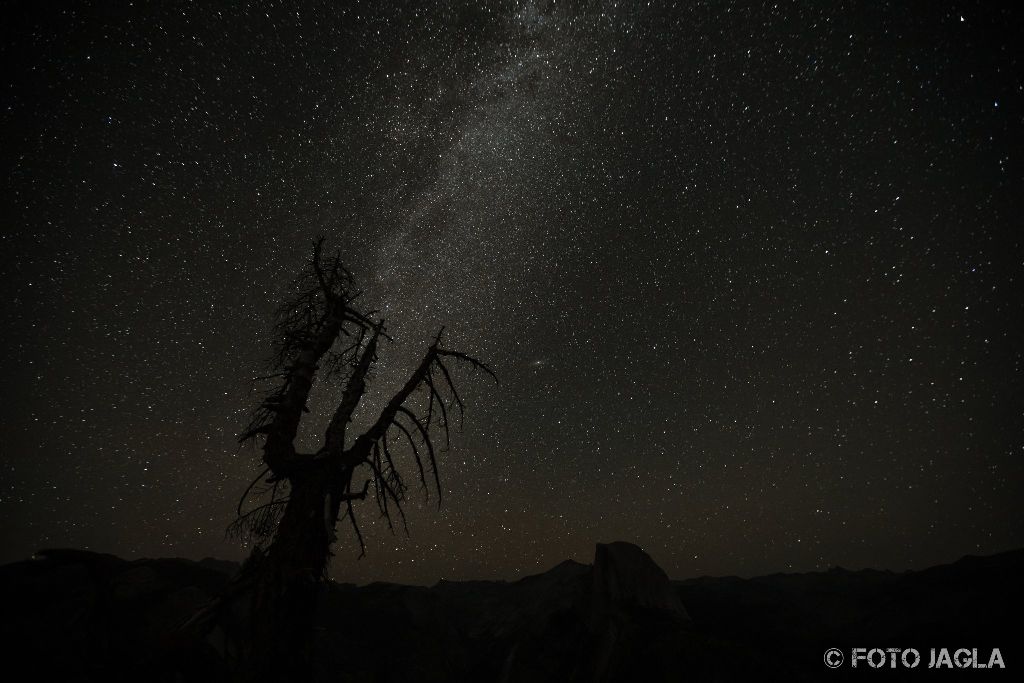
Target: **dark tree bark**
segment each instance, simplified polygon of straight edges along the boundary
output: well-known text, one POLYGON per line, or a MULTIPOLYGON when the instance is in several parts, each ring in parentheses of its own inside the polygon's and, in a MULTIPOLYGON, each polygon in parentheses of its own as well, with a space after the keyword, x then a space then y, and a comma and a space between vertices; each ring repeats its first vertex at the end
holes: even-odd
POLYGON ((442 328, 418 365, 366 431, 351 439, 346 431, 361 400, 381 341, 389 341, 383 320, 355 305, 360 294, 338 256, 324 257, 322 238, 315 243, 312 257, 296 282, 297 294, 280 309, 276 332, 280 339, 272 363, 278 386, 265 397, 239 441, 262 439, 264 469, 239 501, 239 516, 230 531, 256 541, 256 546, 226 595, 195 617, 186 627, 199 635, 219 626, 228 634, 225 658, 239 681, 309 681, 312 673, 313 623, 318 596, 330 562, 337 523, 347 517, 362 553, 365 549, 353 504, 371 495, 390 526, 396 515, 404 523, 403 505, 408 488, 392 454, 394 446, 388 436, 401 438, 413 457, 421 485, 428 491, 428 472, 440 504, 441 492, 433 435, 440 428, 449 443, 449 413, 464 409, 447 364, 457 361, 494 377, 493 372, 474 357, 441 347, 442 328), (294 443, 315 379, 342 381, 344 389, 317 453, 297 453, 294 443), (244 503, 258 489, 270 500, 245 512, 244 503), (353 481, 361 471, 366 471, 364 485, 353 490, 353 481), (411 396, 422 390, 424 405, 412 406, 411 396))

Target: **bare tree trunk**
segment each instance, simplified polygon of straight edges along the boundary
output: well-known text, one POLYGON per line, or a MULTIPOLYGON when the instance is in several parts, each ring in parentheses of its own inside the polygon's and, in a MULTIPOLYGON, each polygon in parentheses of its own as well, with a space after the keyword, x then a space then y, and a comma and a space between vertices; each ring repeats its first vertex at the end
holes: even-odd
POLYGON ((241 624, 238 679, 247 683, 281 681, 306 683, 312 679, 313 625, 317 603, 329 555, 329 545, 323 515, 326 486, 322 468, 317 468, 310 476, 293 481, 290 498, 274 539, 266 552, 254 552, 238 577, 241 587, 239 598, 246 623, 241 624))

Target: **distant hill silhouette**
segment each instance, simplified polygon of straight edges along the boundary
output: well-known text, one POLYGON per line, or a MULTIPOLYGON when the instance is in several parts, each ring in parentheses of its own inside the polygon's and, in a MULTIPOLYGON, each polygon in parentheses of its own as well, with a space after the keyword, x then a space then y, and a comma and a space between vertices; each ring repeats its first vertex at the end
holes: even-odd
MULTIPOLYGON (((822 661, 826 649, 837 648, 849 657, 852 648, 915 647, 922 653, 921 666, 898 674, 928 680, 929 648, 979 648, 979 659, 986 661, 993 646, 1000 648, 1007 670, 991 673, 1003 679, 1024 665, 1021 617, 1024 549, 987 557, 970 557, 922 571, 897 573, 873 570, 770 575, 747 580, 733 577, 672 581, 640 548, 622 542, 598 545, 593 566, 567 560, 546 572, 514 581, 443 581, 430 588, 383 583, 364 586, 331 583, 324 593, 318 618, 316 672, 322 681, 463 681, 468 682, 799 680, 863 677, 864 670, 829 670, 822 661), (341 630, 345 624, 359 625, 356 633, 341 630)), ((0 635, 9 669, 30 671, 41 680, 224 680, 223 645, 215 634, 205 643, 184 642, 175 629, 227 585, 236 564, 210 559, 197 562, 177 559, 125 561, 113 556, 75 550, 47 550, 28 560, 0 567, 0 586, 4 609, 0 635)))

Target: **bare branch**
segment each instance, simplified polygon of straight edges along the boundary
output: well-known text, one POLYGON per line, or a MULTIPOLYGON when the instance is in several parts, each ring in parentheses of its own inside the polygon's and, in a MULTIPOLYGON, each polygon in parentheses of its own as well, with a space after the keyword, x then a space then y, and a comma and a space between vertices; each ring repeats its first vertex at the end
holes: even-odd
POLYGON ((350 520, 360 548, 359 558, 365 557, 365 542, 357 522, 353 509, 351 500, 347 500, 345 501, 347 508, 346 514, 350 520))
POLYGON ((406 436, 408 441, 418 469, 421 483, 424 491, 429 499, 429 490, 427 486, 425 471, 412 435, 405 426, 396 421, 392 424, 399 428, 406 436))
POLYGON ((433 407, 436 401, 441 413, 440 425, 444 428, 446 444, 444 448, 449 449, 451 445, 450 438, 450 433, 447 409, 443 398, 433 382, 432 372, 428 371, 425 380, 429 392, 428 405, 428 411, 426 420, 428 429, 433 417, 433 407))
POLYGON ((400 488, 397 492, 388 482, 385 473, 380 470, 379 452, 375 447, 375 457, 368 462, 376 478, 379 494, 378 505, 391 531, 394 531, 393 525, 387 501, 389 497, 393 501, 401 519, 404 530, 408 535, 408 525, 402 504, 404 496, 400 488))
POLYGON ((322 256, 322 246, 325 239, 324 236, 320 236, 314 242, 314 248, 312 264, 323 294, 326 299, 332 300, 334 295, 332 289, 332 285, 328 283, 323 272, 321 260, 322 256))
POLYGON ((257 475, 247 487, 240 498, 237 507, 237 515, 242 516, 242 509, 244 502, 255 485, 270 471, 270 467, 266 467, 257 475))
POLYGON ((496 383, 500 383, 496 375, 490 367, 473 357, 458 351, 437 348, 437 355, 442 356, 453 357, 468 363, 475 369, 480 369, 491 377, 496 383))
POLYGON ((383 329, 383 321, 379 321, 373 328, 373 333, 365 347, 348 381, 341 400, 334 414, 325 434, 325 443, 321 452, 322 456, 339 455, 344 447, 346 427, 365 391, 366 385, 366 376, 372 363, 376 360, 376 350, 379 337, 383 329))
POLYGON ((448 369, 443 362, 439 361, 438 360, 437 365, 439 367, 446 382, 453 399, 459 411, 460 423, 460 430, 462 429, 464 421, 464 415, 465 409, 463 401, 457 391, 448 369))
POLYGON ((442 500, 442 491, 439 476, 439 472, 432 443, 428 432, 416 417, 414 413, 403 406, 399 406, 398 411, 405 415, 411 420, 418 430, 427 449, 433 473, 438 495, 438 507, 440 508, 442 500))
POLYGON ((362 500, 366 498, 368 491, 370 480, 366 480, 360 492, 356 493, 348 492, 341 494, 338 499, 340 501, 362 500))

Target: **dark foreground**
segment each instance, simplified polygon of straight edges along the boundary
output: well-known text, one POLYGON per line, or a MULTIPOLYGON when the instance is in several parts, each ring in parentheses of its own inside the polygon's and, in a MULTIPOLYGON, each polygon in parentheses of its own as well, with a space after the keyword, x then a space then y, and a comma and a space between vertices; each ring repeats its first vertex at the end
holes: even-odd
MULTIPOLYGON (((1024 628, 1021 623, 1024 549, 987 557, 967 557, 948 565, 907 573, 834 570, 828 572, 753 578, 703 578, 672 582, 640 549, 624 542, 598 546, 593 566, 567 561, 544 573, 514 582, 442 582, 431 588, 377 583, 364 587, 331 583, 325 592, 318 626, 317 675, 320 681, 426 682, 669 681, 910 679, 1016 679, 1024 668, 1024 628), (883 670, 871 668, 865 660, 849 666, 853 648, 915 648, 921 655, 917 668, 907 669, 897 653, 893 672, 888 652, 883 670), (996 647, 1006 669, 937 671, 927 666, 946 647, 954 662, 973 667, 962 647, 986 665, 996 647), (845 658, 837 670, 825 667, 824 654, 829 648, 838 648, 845 658)), ((3 614, 0 634, 6 671, 25 671, 26 680, 98 681, 125 680, 165 681, 224 680, 223 647, 215 634, 205 644, 183 643, 175 628, 226 586, 234 564, 216 561, 156 560, 125 561, 113 556, 60 549, 0 568, 3 614)))

